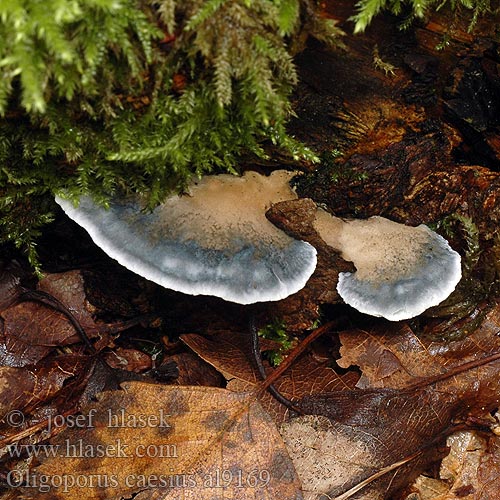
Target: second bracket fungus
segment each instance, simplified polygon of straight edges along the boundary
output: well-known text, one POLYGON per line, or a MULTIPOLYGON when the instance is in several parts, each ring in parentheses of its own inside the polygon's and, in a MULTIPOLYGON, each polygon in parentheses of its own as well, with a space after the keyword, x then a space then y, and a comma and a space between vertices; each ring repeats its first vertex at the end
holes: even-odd
POLYGON ((337 290, 346 303, 364 313, 396 321, 415 317, 427 309, 440 303, 452 293, 461 278, 461 256, 451 248, 446 240, 423 224, 417 227, 405 226, 381 217, 372 217, 366 220, 344 220, 333 216, 318 208, 313 226, 328 245, 339 251, 344 259, 353 263, 356 268, 356 273, 340 273, 337 290))
POLYGON ((126 268, 164 287, 193 295, 210 295, 241 304, 280 300, 302 289, 316 267, 316 250, 308 243, 291 238, 268 221, 264 213, 274 203, 298 197, 287 183, 293 174, 285 171, 276 171, 267 177, 254 172, 247 172, 241 178, 227 174, 205 177, 191 186, 188 195, 173 195, 151 212, 143 211, 139 199, 116 200, 106 209, 97 205, 88 197, 82 197, 78 207, 58 196, 56 200, 69 217, 85 228, 96 244, 126 268))

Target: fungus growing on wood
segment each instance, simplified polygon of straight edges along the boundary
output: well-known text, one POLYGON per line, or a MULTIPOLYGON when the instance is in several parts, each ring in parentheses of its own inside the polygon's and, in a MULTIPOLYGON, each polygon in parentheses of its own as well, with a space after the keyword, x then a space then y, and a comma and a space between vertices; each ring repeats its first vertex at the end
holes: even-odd
POLYGON ((396 321, 415 317, 430 307, 437 305, 449 296, 461 279, 461 260, 459 254, 451 249, 447 241, 424 225, 413 227, 402 225, 381 217, 372 217, 366 220, 345 220, 332 216, 322 209, 318 209, 315 217, 314 228, 328 245, 339 251, 344 259, 353 263, 356 268, 356 273, 340 273, 336 290, 346 303, 364 313, 396 321))
POLYGON ((273 203, 297 198, 287 182, 293 174, 285 171, 276 171, 267 177, 254 172, 247 172, 241 178, 227 174, 204 177, 190 187, 188 195, 173 195, 151 212, 144 211, 139 199, 116 200, 106 209, 97 205, 88 197, 82 197, 78 207, 58 196, 56 200, 69 217, 85 228, 97 245, 126 268, 164 287, 192 295, 210 295, 241 304, 279 300, 302 289, 316 267, 316 250, 308 243, 291 238, 268 221, 264 214, 273 203))

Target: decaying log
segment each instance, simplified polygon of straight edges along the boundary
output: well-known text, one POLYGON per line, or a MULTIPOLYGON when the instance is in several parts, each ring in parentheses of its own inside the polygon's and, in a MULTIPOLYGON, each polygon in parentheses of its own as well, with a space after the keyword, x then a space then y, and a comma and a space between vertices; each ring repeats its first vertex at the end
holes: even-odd
MULTIPOLYGON (((348 34, 344 41, 348 51, 344 53, 332 52, 314 43, 298 57, 301 81, 295 96, 296 119, 291 123, 295 135, 324 153, 322 167, 296 181, 299 195, 326 206, 335 216, 363 218, 379 215, 410 225, 438 223, 450 215, 461 215, 477 226, 485 258, 495 256, 497 252, 500 208, 500 54, 494 38, 495 21, 491 19, 480 21, 474 36, 467 32, 467 20, 456 19, 453 27, 447 26, 446 14, 439 13, 415 28, 403 33, 398 27, 399 21, 386 15, 378 18, 362 37, 348 34), (446 40, 445 48, 439 51, 437 46, 446 40), (335 148, 341 154, 327 155, 335 148)), ((339 301, 334 292, 326 292, 325 281, 314 279, 323 274, 320 270, 302 292, 280 303, 279 312, 302 325, 305 318, 296 314, 308 304, 339 301)), ((286 230, 309 241, 311 236, 304 229, 307 219, 303 212, 305 201, 296 218, 290 206, 280 206, 267 215, 286 230)), ((353 28, 345 19, 352 13, 347 6, 334 2, 326 2, 327 14, 339 20, 347 33, 353 28)), ((464 254, 464 239, 457 236, 453 243, 464 254)), ((336 270, 329 269, 328 277, 335 280, 336 270)), ((338 258, 333 266, 342 265, 338 258)))

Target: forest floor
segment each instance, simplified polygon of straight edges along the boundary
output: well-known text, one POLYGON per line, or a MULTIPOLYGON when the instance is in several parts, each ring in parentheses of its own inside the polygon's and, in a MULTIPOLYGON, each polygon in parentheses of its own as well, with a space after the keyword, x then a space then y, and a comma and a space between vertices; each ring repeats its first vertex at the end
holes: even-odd
MULTIPOLYGON (((346 51, 333 51, 313 42, 296 58, 301 80, 292 100, 296 114, 289 125, 295 136, 322 154, 321 166, 301 165, 306 174, 297 179, 297 192, 342 217, 366 218, 377 214, 408 225, 428 224, 446 237, 463 258, 463 280, 447 301, 415 319, 395 323, 363 315, 341 303, 334 286, 339 271, 350 268, 337 254, 319 247, 318 269, 304 290, 277 303, 242 306, 211 297, 193 297, 166 290, 124 269, 98 249, 85 232, 61 213, 42 235, 38 247, 45 277, 30 285, 56 297, 71 310, 100 353, 98 358, 89 352, 65 316, 34 300, 11 304, 2 311, 0 321, 0 399, 2 459, 0 498, 75 499, 79 498, 194 499, 378 499, 411 500, 496 499, 500 490, 500 401, 500 307, 498 303, 500 279, 500 54, 495 25, 481 20, 473 36, 459 22, 447 33, 445 16, 435 15, 429 22, 401 32, 396 19, 382 15, 363 36, 345 36, 346 51), (271 337, 260 341, 269 374, 269 353, 282 354, 284 339, 294 347, 310 334, 319 336, 275 383, 277 389, 295 404, 299 417, 264 391, 253 357, 249 324, 253 321, 271 337)), ((308 233, 303 216, 285 208, 267 215, 293 235, 308 233)), ((337 2, 334 13, 347 33, 351 27, 337 2)), ((266 172, 287 162, 281 158, 255 168, 266 172)), ((333 16, 332 1, 324 7, 333 16)))

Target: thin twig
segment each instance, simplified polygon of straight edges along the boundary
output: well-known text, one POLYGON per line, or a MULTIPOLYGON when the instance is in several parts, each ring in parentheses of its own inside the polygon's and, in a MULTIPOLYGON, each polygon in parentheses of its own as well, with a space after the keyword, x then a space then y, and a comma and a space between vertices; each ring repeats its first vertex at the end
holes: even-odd
POLYGON ((79 322, 68 308, 54 296, 45 292, 38 290, 24 290, 24 291, 19 298, 20 301, 37 301, 52 308, 61 313, 69 320, 92 355, 96 355, 97 351, 91 341, 89 337, 79 322))
POLYGON ((496 361, 500 359, 500 352, 495 353, 473 361, 468 362, 457 366, 444 373, 426 378, 401 389, 405 391, 417 390, 452 377, 474 368, 480 367, 486 364, 496 361))
MULTIPOLYGON (((253 315, 250 320, 250 327, 252 343, 252 353, 259 372, 263 380, 266 380, 267 374, 264 366, 262 362, 259 341, 258 332, 254 322, 253 315)), ((267 387, 268 392, 278 401, 290 410, 299 414, 303 413, 300 409, 296 407, 292 401, 281 394, 274 384, 272 384, 267 387)))
POLYGON ((406 457, 401 460, 383 468, 369 477, 354 486, 342 494, 332 499, 333 500, 346 500, 376 480, 388 473, 413 460, 423 453, 423 450, 420 450, 407 457, 406 457))

